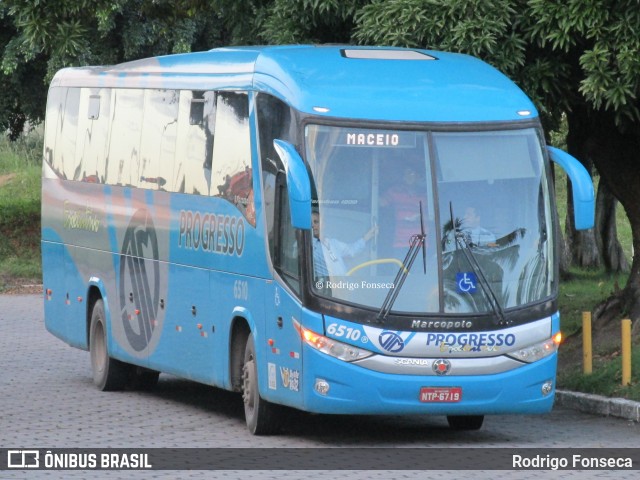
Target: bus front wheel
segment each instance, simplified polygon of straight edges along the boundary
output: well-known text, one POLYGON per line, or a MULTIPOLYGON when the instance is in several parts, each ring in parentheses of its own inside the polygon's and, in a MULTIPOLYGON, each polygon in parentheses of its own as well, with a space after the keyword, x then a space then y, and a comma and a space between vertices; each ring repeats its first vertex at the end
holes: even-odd
POLYGON ((106 319, 103 301, 98 299, 92 309, 90 328, 89 344, 94 384, 102 391, 115 391, 124 389, 128 380, 129 372, 129 365, 119 361, 110 357, 107 346, 106 323, 106 319))
POLYGON ((128 381, 126 387, 134 390, 145 391, 152 390, 158 383, 160 372, 137 366, 132 365, 130 369, 128 381))
POLYGON ((279 427, 278 408, 277 406, 268 402, 260 397, 258 383, 257 364, 253 334, 250 334, 247 340, 244 354, 243 373, 243 392, 242 396, 243 400, 246 423, 250 432, 255 435, 267 435, 276 433, 279 427))
POLYGON ((448 416, 447 420, 450 427, 456 430, 478 430, 482 427, 484 419, 484 415, 463 415, 461 416, 448 416))

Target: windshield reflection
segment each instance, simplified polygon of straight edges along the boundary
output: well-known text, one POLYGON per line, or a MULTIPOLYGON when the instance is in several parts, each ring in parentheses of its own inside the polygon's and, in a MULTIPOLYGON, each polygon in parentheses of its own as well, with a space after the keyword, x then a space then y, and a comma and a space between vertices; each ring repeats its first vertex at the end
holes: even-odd
POLYGON ((306 157, 312 175, 313 203, 313 286, 317 294, 342 302, 380 309, 390 296, 394 297, 392 311, 409 313, 487 313, 538 301, 550 295, 553 281, 549 194, 539 140, 534 129, 490 132, 447 132, 393 131, 311 125, 306 128, 306 157), (409 270, 405 264, 412 237, 424 233, 424 263, 409 270), (396 284, 404 268, 403 286, 396 284), (462 236, 463 243, 456 242, 456 235, 462 236))

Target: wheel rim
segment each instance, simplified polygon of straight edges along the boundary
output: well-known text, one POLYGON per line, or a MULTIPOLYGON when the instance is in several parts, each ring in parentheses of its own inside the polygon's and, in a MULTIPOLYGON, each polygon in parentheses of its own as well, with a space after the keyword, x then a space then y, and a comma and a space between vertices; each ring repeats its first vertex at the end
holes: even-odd
POLYGON ((243 400, 246 414, 251 417, 255 408, 255 382, 256 378, 253 357, 247 361, 243 367, 243 400))
POLYGON ((101 321, 96 321, 94 328, 94 332, 92 350, 92 357, 96 371, 101 374, 105 369, 107 353, 106 350, 106 345, 103 326, 101 321))

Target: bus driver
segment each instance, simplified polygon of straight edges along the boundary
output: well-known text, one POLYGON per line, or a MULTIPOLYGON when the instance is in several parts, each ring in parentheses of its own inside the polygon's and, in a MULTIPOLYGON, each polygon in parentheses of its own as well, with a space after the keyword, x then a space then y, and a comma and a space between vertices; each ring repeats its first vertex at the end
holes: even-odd
POLYGON ((312 211, 313 250, 314 270, 315 277, 323 277, 344 276, 347 272, 347 267, 343 259, 353 257, 364 250, 367 242, 377 233, 378 229, 376 224, 370 229, 359 239, 352 243, 345 243, 333 238, 321 236, 321 223, 319 211, 312 211))

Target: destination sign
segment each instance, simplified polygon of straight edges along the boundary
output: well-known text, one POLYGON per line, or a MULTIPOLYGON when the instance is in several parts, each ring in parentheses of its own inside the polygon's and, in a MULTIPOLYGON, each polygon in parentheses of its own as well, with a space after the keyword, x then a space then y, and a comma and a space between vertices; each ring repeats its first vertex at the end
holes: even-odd
POLYGON ((416 144, 416 132, 391 131, 373 130, 351 130, 345 129, 337 143, 340 146, 371 147, 404 148, 414 148, 416 144))

